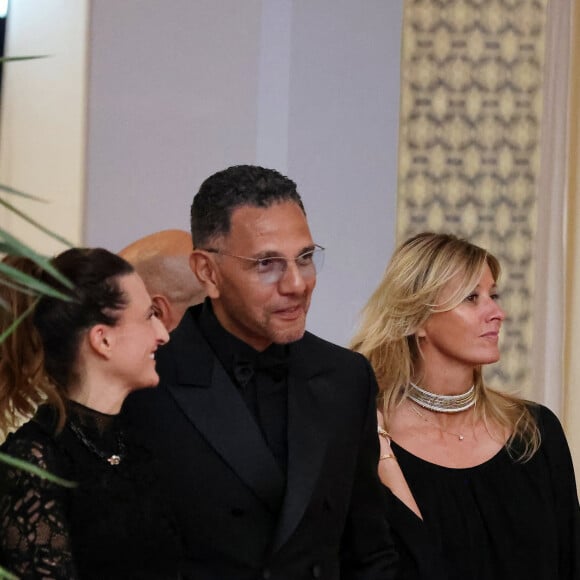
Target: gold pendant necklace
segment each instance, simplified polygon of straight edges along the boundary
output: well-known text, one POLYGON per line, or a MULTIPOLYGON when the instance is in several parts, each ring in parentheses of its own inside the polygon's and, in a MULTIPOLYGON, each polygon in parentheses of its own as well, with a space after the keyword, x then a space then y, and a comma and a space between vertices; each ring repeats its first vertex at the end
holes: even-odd
POLYGON ((419 418, 428 423, 438 428, 442 432, 457 437, 460 442, 464 441, 465 437, 462 433, 453 432, 448 430, 444 429, 424 415, 419 410, 415 405, 411 405, 411 409, 419 418))

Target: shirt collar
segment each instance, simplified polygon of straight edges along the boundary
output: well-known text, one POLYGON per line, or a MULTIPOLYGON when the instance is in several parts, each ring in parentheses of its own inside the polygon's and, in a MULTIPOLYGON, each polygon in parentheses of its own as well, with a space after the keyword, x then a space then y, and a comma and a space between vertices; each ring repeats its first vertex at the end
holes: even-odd
MULTIPOLYGON (((203 304, 199 320, 200 330, 214 352, 230 376, 233 376, 233 370, 235 361, 243 358, 253 363, 262 353, 258 351, 226 330, 220 323, 214 313, 210 299, 206 298, 203 304)), ((281 359, 287 358, 287 345, 277 344, 272 344, 263 352, 281 359)))

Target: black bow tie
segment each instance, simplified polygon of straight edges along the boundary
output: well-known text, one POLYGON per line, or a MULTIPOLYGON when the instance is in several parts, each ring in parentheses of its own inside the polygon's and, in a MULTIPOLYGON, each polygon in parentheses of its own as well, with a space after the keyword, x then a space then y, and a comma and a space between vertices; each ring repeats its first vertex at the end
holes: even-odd
POLYGON ((236 356, 234 360, 233 371, 235 377, 240 386, 245 387, 256 372, 262 372, 273 378, 274 380, 278 381, 285 377, 287 373, 288 365, 286 360, 272 356, 268 354, 260 354, 253 361, 243 357, 236 356))

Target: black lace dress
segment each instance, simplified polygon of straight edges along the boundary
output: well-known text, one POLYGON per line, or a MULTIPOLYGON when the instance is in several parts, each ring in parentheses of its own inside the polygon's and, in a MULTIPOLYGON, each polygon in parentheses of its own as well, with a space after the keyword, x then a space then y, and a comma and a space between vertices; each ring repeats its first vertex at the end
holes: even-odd
POLYGON ((9 437, 2 447, 2 452, 27 461, 78 484, 74 489, 66 488, 19 469, 0 464, 0 555, 1 565, 24 579, 110 580, 119 579, 167 580, 179 577, 180 543, 176 529, 166 510, 162 491, 158 486, 150 453, 120 430, 117 417, 103 414, 70 402, 66 426, 59 435, 54 436, 55 414, 50 407, 41 407, 34 418, 9 437), (111 465, 107 458, 117 454, 122 458, 117 465, 111 465))

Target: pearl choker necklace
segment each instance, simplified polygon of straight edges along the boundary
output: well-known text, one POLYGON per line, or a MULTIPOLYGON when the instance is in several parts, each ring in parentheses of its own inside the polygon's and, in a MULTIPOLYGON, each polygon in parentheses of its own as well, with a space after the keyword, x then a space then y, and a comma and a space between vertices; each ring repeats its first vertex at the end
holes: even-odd
POLYGON ((421 407, 435 412, 450 413, 456 413, 464 411, 475 405, 476 399, 475 387, 472 385, 469 390, 464 393, 457 395, 440 395, 422 389, 413 383, 411 383, 407 397, 421 407))

